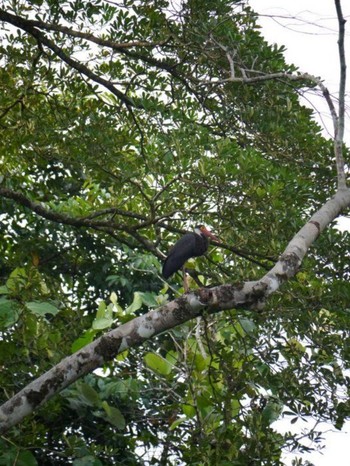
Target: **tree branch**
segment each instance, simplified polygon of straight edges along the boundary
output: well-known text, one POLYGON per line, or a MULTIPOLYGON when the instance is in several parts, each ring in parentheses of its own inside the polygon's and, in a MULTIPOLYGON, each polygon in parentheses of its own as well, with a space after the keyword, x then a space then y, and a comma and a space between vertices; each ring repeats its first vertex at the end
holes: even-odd
MULTIPOLYGON (((40 203, 32 201, 20 192, 14 191, 4 187, 0 187, 0 196, 8 199, 12 199, 20 205, 29 209, 45 219, 55 222, 76 227, 83 227, 90 228, 107 233, 114 237, 115 237, 115 231, 120 231, 125 232, 136 239, 146 250, 151 252, 157 257, 162 260, 164 257, 162 253, 155 247, 153 243, 143 236, 138 233, 136 226, 129 226, 123 223, 115 222, 112 220, 94 220, 94 215, 92 214, 85 217, 75 217, 50 210, 45 207, 40 203)), ((118 209, 112 209, 112 212, 127 217, 132 217, 132 213, 118 209)), ((135 215, 133 218, 140 219, 140 216, 135 215)))
POLYGON ((169 40, 169 38, 163 41, 157 42, 156 43, 144 41, 117 42, 110 40, 97 37, 91 33, 87 33, 80 31, 75 30, 71 28, 57 24, 48 23, 40 20, 26 20, 34 27, 50 31, 60 32, 67 35, 74 37, 83 39, 93 43, 113 49, 115 51, 137 47, 141 47, 152 48, 166 44, 169 40))
POLYGON ((344 162, 342 150, 343 148, 343 144, 345 120, 345 96, 346 74, 346 65, 344 45, 345 27, 346 20, 344 18, 342 12, 341 4, 340 0, 335 0, 335 4, 337 13, 339 27, 338 48, 339 52, 340 68, 339 98, 339 112, 337 126, 335 130, 335 154, 337 162, 340 165, 338 171, 338 188, 346 188, 346 178, 344 168, 344 162))
POLYGON ((205 312, 211 314, 234 308, 261 309, 266 299, 280 287, 280 285, 295 275, 308 249, 329 223, 337 217, 342 210, 350 204, 350 190, 338 190, 334 197, 318 210, 301 229, 290 242, 282 255, 273 268, 258 281, 249 281, 236 286, 228 284, 210 288, 204 288, 188 293, 158 309, 136 318, 102 336, 92 343, 62 361, 40 377, 28 385, 0 407, 0 433, 3 433, 21 421, 63 389, 74 382, 79 378, 99 367, 105 362, 111 360, 118 354, 129 348, 139 346, 146 340, 187 321, 201 315, 205 312))
POLYGON ((280 79, 288 79, 289 81, 293 81, 310 80, 318 84, 318 79, 311 75, 307 73, 297 74, 288 73, 284 72, 280 72, 265 74, 261 74, 254 76, 249 77, 246 73, 248 72, 253 73, 258 73, 253 70, 245 70, 245 74, 240 77, 235 76, 235 74, 231 74, 231 76, 225 79, 209 80, 199 80, 198 82, 201 84, 216 84, 234 83, 251 84, 273 80, 280 79))
MULTIPOLYGON (((125 232, 136 240, 146 250, 153 253, 158 259, 163 260, 165 256, 158 249, 154 243, 137 231, 142 228, 157 225, 167 230, 177 233, 182 234, 186 233, 186 230, 175 228, 168 225, 164 221, 164 216, 157 217, 148 220, 145 216, 139 214, 113 207, 94 212, 84 217, 75 217, 48 209, 43 204, 33 201, 20 192, 4 187, 0 187, 0 197, 13 200, 18 204, 30 210, 40 216, 50 221, 79 228, 80 227, 89 228, 107 233, 119 241, 130 246, 130 244, 125 240, 115 236, 115 231, 125 232), (115 214, 123 217, 130 218, 140 222, 130 226, 124 223, 116 222, 113 219, 115 214), (96 220, 96 217, 105 215, 112 214, 113 216, 110 220, 96 220)), ((251 256, 261 257, 268 260, 274 259, 259 254, 241 250, 221 242, 214 242, 215 245, 232 252, 250 261, 255 262, 259 265, 263 266, 262 264, 254 260, 251 256)), ((142 192, 146 200, 150 203, 150 200, 146 194, 142 192)), ((133 182, 140 190, 142 189, 139 184, 133 182)), ((170 181, 164 188, 163 191, 170 185, 170 181)))
POLYGON ((346 67, 344 41, 346 20, 343 17, 340 0, 334 0, 337 13, 339 28, 339 35, 338 42, 340 66, 339 106, 339 112, 338 114, 328 89, 322 82, 320 78, 313 76, 308 73, 297 74, 281 72, 267 74, 251 69, 240 68, 242 76, 236 76, 233 58, 229 52, 228 48, 211 38, 226 54, 229 63, 230 71, 230 75, 227 79, 207 80, 198 80, 198 83, 206 85, 210 84, 217 85, 231 83, 251 84, 273 80, 278 80, 282 79, 291 81, 306 80, 313 82, 320 88, 329 108, 332 117, 334 130, 334 150, 336 162, 338 185, 338 189, 347 189, 344 159, 342 151, 344 134, 345 117, 345 99, 346 67), (252 74, 258 74, 253 77, 252 74))
POLYGON ((4 21, 24 30, 50 49, 63 61, 77 71, 83 74, 93 81, 105 87, 113 94, 120 99, 123 103, 129 107, 133 107, 142 108, 142 106, 134 104, 135 102, 120 91, 109 81, 96 74, 83 64, 75 60, 64 52, 62 48, 58 47, 55 43, 46 37, 45 34, 33 26, 31 21, 18 16, 13 15, 0 8, 0 21, 4 21))
POLYGON ((45 219, 59 223, 78 227, 103 228, 115 230, 129 231, 127 225, 121 224, 117 224, 111 221, 93 220, 90 216, 84 217, 74 217, 48 209, 41 204, 30 200, 30 199, 21 193, 4 187, 0 187, 0 196, 8 199, 12 199, 20 205, 29 209, 45 219))

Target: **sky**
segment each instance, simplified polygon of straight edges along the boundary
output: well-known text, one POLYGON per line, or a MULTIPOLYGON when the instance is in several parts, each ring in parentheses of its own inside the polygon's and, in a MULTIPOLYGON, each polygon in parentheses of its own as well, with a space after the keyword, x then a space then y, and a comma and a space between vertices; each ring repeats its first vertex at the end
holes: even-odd
MULTIPOLYGON (((338 28, 334 0, 250 0, 249 4, 260 16, 260 24, 262 28, 262 33, 268 42, 286 46, 285 55, 287 62, 295 64, 301 72, 306 72, 322 78, 325 85, 333 95, 338 96, 339 69, 338 50, 337 40, 338 36, 338 28)), ((325 448, 319 453, 297 455, 306 460, 308 460, 317 466, 328 466, 332 464, 339 466, 350 466, 350 422, 345 425, 342 432, 337 431, 330 425, 325 424, 321 426, 325 432, 325 448)), ((312 99, 312 103, 320 113, 321 118, 318 117, 318 121, 325 129, 325 134, 332 135, 332 126, 328 108, 320 99, 312 99)), ((348 70, 350 70, 350 0, 342 0, 343 15, 348 21, 345 26, 346 30, 345 47, 348 70)), ((347 95, 347 106, 345 140, 350 145, 350 90, 349 79, 346 87, 347 95)), ((307 425, 291 425, 287 419, 276 422, 275 427, 281 431, 301 431, 307 425)), ((295 454, 290 455, 286 454, 284 458, 285 462, 290 465, 295 454)), ((350 220, 347 224, 344 220, 343 227, 350 230, 350 220)), ((310 105, 304 100, 303 104, 310 105)))
MULTIPOLYGON (((268 42, 286 46, 285 56, 288 62, 297 65, 301 72, 307 72, 321 78, 332 94, 338 95, 339 70, 338 49, 337 41, 338 37, 338 28, 334 0, 251 0, 249 2, 252 8, 259 13, 262 32, 268 42)), ((345 44, 349 69, 350 55, 350 0, 342 0, 343 15, 348 17, 347 29, 345 44)), ((318 110, 321 110, 323 119, 320 123, 328 127, 328 132, 332 134, 331 120, 327 106, 321 106, 323 98, 315 101, 318 110)), ((350 111, 348 107, 346 135, 346 140, 350 144, 350 111)), ((349 93, 348 95, 348 105, 350 105, 349 93)), ((307 101, 302 102, 307 105, 307 101)))

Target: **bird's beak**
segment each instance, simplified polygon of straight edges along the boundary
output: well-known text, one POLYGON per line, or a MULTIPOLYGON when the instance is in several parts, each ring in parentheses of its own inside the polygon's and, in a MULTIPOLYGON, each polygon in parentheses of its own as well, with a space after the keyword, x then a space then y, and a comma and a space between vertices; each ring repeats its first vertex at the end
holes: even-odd
POLYGON ((205 236, 210 238, 216 241, 220 241, 221 240, 207 229, 204 226, 203 228, 202 226, 201 231, 205 236))

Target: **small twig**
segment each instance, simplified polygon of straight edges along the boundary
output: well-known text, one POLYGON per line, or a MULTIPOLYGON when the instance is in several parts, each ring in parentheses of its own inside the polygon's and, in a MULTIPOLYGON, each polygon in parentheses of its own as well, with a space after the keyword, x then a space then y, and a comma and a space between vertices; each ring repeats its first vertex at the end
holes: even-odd
POLYGON ((169 188, 172 184, 180 179, 182 175, 180 174, 173 178, 167 183, 155 194, 153 198, 153 202, 156 202, 159 197, 169 188))
POLYGON ((228 47, 225 46, 216 41, 211 34, 211 40, 219 47, 224 51, 228 60, 230 68, 230 76, 233 78, 235 78, 235 74, 234 63, 233 59, 234 57, 237 53, 237 51, 235 51, 233 52, 233 56, 231 54, 228 47))
POLYGON ((0 115, 0 120, 8 114, 15 106, 19 104, 22 106, 23 104, 24 94, 21 94, 14 102, 4 109, 0 115))
POLYGON ((147 158, 145 152, 145 139, 144 132, 141 127, 135 115, 131 106, 127 106, 128 109, 134 123, 140 135, 140 152, 145 165, 146 169, 149 170, 147 158))
POLYGON ((204 346, 201 339, 201 323, 202 319, 201 317, 197 317, 197 323, 196 327, 195 336, 200 352, 203 358, 205 359, 207 358, 207 354, 205 350, 204 346))
POLYGON ((97 211, 96 211, 86 216, 82 217, 84 219, 91 219, 91 220, 101 216, 110 215, 108 214, 113 214, 113 216, 118 215, 135 219, 139 220, 146 221, 146 217, 142 215, 128 211, 125 211, 121 209, 113 207, 108 208, 104 209, 97 211))

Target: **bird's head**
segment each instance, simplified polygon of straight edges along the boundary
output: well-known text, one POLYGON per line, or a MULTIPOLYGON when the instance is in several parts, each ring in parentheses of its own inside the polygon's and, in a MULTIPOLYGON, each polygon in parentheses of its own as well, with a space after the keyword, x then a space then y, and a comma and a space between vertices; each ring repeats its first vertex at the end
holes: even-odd
POLYGON ((203 235, 214 240, 219 241, 219 238, 212 233, 203 225, 199 225, 195 227, 194 231, 196 234, 203 235))

